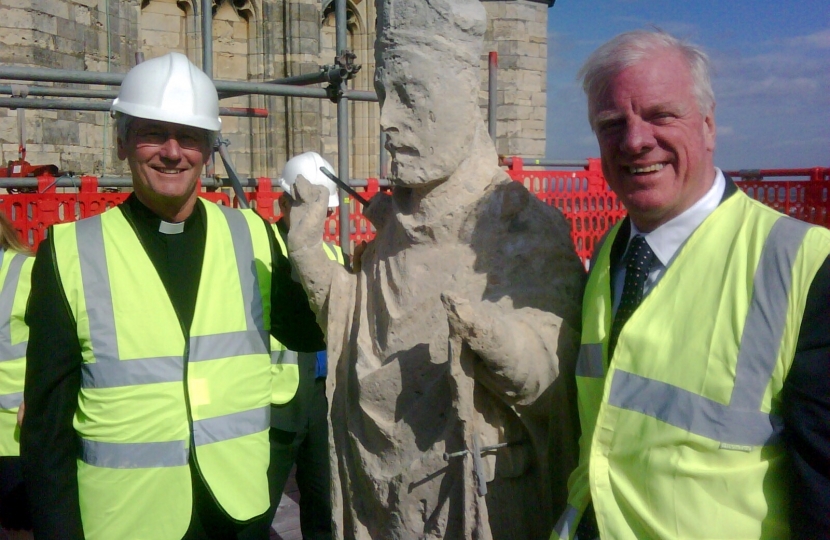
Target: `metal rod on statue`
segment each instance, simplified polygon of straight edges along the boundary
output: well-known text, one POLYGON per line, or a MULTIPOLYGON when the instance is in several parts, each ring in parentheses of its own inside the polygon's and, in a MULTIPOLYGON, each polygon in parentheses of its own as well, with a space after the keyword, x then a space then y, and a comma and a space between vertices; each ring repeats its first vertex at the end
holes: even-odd
POLYGON ((350 186, 344 182, 339 178, 329 171, 324 167, 320 167, 320 171, 333 181, 341 188, 363 205, 364 207, 369 205, 369 201, 363 197, 350 186))

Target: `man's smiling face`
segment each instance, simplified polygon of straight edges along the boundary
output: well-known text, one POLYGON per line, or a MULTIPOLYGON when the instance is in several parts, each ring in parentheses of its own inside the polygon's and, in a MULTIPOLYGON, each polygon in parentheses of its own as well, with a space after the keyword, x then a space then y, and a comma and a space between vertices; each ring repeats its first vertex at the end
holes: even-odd
POLYGON ((653 230, 689 208, 708 191, 714 179, 713 157, 715 142, 714 111, 701 112, 695 96, 692 78, 687 60, 674 50, 664 49, 618 73, 596 103, 590 104, 590 118, 600 146, 603 171, 610 187, 622 201, 637 227, 646 232, 653 230))
POLYGON ((209 132, 198 128, 148 119, 133 118, 125 141, 118 140, 118 155, 120 159, 127 159, 132 173, 134 191, 141 202, 151 209, 178 207, 183 208, 194 203, 198 195, 196 187, 203 167, 210 157, 209 132))

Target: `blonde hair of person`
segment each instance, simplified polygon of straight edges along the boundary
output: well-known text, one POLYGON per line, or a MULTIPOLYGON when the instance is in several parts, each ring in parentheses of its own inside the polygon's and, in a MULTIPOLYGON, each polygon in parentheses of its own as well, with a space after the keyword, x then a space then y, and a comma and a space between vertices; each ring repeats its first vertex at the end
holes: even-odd
POLYGON ((21 239, 13 225, 7 216, 2 212, 0 212, 0 248, 8 250, 9 249, 29 255, 31 255, 32 251, 31 247, 24 243, 21 239))

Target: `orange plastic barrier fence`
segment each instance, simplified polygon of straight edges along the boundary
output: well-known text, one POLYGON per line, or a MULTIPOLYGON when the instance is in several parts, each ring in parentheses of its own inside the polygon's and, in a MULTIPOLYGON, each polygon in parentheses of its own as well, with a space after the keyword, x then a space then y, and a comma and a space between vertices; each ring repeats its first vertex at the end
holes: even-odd
MULTIPOLYGON (((515 181, 520 181, 540 199, 560 209, 571 224, 571 234, 577 253, 585 263, 589 260, 596 243, 611 226, 625 216, 625 210, 614 194, 608 187, 603 176, 599 159, 589 159, 587 167, 582 171, 524 170, 521 158, 509 159, 508 173, 515 181)), ((787 215, 813 224, 830 227, 830 168, 812 168, 808 169, 789 169, 734 171, 727 172, 741 189, 751 197, 787 215)))
MULTIPOLYGON (((541 200, 560 209, 571 225, 571 235, 578 255, 585 261, 589 259, 596 244, 610 227, 625 216, 625 210, 605 182, 598 159, 590 159, 584 170, 532 170, 524 168, 522 159, 513 157, 506 172, 514 180, 522 183, 541 200)), ((118 192, 99 192, 97 177, 82 176, 76 193, 58 193, 55 187, 56 178, 47 175, 39 177, 37 192, 27 193, 0 194, 0 208, 10 219, 24 240, 35 248, 42 240, 48 225, 72 221, 98 214, 124 200, 129 194, 118 192)), ((748 195, 790 216, 815 224, 830 227, 830 168, 767 170, 729 172, 736 182, 748 195), (774 181, 768 178, 787 178, 774 181)), ((279 218, 278 199, 283 193, 272 190, 270 178, 259 178, 255 190, 247 193, 250 206, 272 223, 279 218)), ((350 240, 355 243, 373 239, 375 231, 362 212, 362 205, 349 197, 349 218, 350 240)), ((339 212, 335 213, 326 219, 324 235, 326 241, 339 242, 339 212)), ((389 188, 381 188, 377 179, 369 178, 365 188, 355 188, 368 199, 389 188)), ((229 206, 235 203, 226 193, 201 191, 200 195, 215 202, 229 206)))
MULTIPOLYGON (((82 176, 76 193, 59 193, 55 187, 56 181, 55 177, 47 175, 38 177, 38 187, 36 192, 25 192, 10 194, 0 194, 0 211, 4 212, 14 225, 23 240, 35 249, 44 238, 47 229, 51 224, 70 222, 99 214, 123 202, 130 194, 119 192, 99 192, 97 176, 82 176)), ((201 192, 200 195, 214 202, 231 206, 230 198, 222 192, 201 192)))
POLYGON ((783 213, 800 220, 830 228, 830 168, 813 168, 811 169, 786 169, 743 171, 735 171, 727 172, 735 179, 742 178, 737 183, 749 196, 783 213), (767 180, 771 178, 783 178, 806 177, 810 180, 767 180))
MULTIPOLYGON (((571 224, 571 235, 578 254, 585 262, 589 259, 595 245, 609 227, 625 216, 625 212, 612 192, 607 188, 598 159, 590 159, 587 169, 578 171, 524 170, 522 158, 512 158, 512 163, 507 172, 512 179, 520 182, 544 202, 560 209, 571 224)), ((248 194, 249 204, 273 224, 279 217, 279 210, 276 202, 282 192, 272 191, 269 178, 260 178, 256 191, 248 194)), ((349 197, 350 240, 355 244, 373 239, 375 233, 374 229, 362 213, 362 205, 349 197)), ((336 211, 325 223, 324 240, 331 242, 339 242, 339 217, 336 211)), ((355 188, 367 199, 389 188, 381 188, 377 179, 368 178, 366 188, 355 188)))
POLYGON ((571 236, 577 253, 584 263, 589 260, 596 244, 610 227, 626 215, 625 209, 609 189, 602 174, 600 159, 589 159, 587 167, 583 170, 570 171, 544 170, 524 170, 522 158, 513 157, 510 162, 507 172, 514 181, 522 182, 525 187, 544 202, 559 209, 571 225, 571 236))

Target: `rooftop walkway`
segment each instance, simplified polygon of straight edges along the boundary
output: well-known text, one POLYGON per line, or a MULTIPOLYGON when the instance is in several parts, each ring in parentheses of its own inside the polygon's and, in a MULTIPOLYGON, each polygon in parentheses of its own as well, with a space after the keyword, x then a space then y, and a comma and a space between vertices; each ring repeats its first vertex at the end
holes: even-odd
POLYGON ((300 528, 299 509, 299 493, 295 479, 293 469, 288 480, 274 519, 272 523, 270 540, 302 540, 302 536, 300 528))

